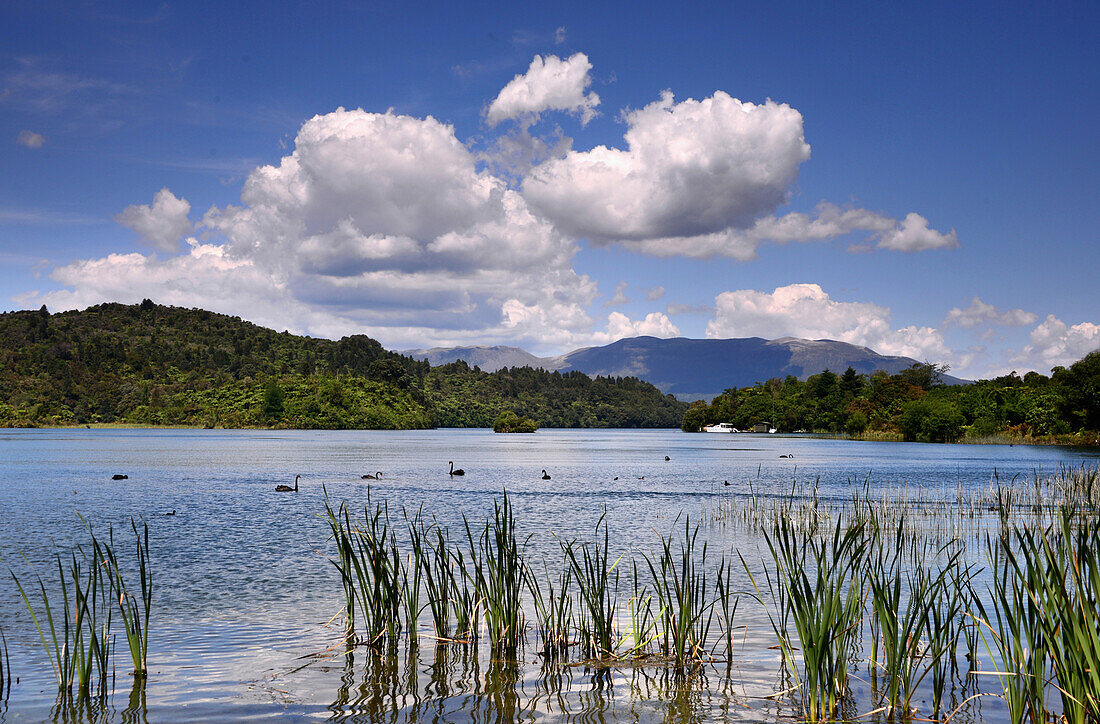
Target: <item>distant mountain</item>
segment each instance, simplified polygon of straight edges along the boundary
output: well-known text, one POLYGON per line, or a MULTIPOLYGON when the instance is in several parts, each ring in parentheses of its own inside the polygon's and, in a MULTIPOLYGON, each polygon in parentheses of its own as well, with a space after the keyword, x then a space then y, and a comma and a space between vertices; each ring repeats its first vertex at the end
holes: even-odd
POLYGON ((400 354, 419 360, 426 361, 434 367, 462 360, 471 366, 477 366, 488 373, 511 367, 524 367, 541 368, 550 371, 557 368, 547 366, 548 360, 535 356, 518 347, 500 346, 470 346, 465 347, 418 349, 402 350, 400 354))
MULTIPOLYGON (((559 371, 579 371, 591 376, 635 376, 682 400, 710 399, 727 389, 749 386, 772 378, 790 375, 803 379, 827 369, 841 373, 850 366, 864 375, 881 370, 893 375, 918 361, 908 357, 882 355, 868 348, 832 340, 810 340, 788 337, 772 340, 757 337, 734 339, 664 339, 644 336, 619 340, 609 345, 579 349, 558 357, 540 358, 514 347, 477 347, 405 351, 404 354, 436 364, 460 359, 489 371, 510 366, 524 365, 559 371)), ((946 375, 944 381, 951 385, 966 382, 946 375)))

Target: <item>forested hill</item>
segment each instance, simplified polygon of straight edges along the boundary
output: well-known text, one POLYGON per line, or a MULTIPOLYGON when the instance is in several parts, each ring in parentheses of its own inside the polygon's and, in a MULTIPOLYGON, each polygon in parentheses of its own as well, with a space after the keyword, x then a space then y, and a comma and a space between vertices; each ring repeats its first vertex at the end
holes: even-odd
POLYGON ((203 310, 161 306, 147 300, 139 305, 103 304, 79 311, 50 314, 47 310, 0 313, 0 426, 15 426, 120 423, 222 427, 373 428, 404 429, 440 426, 490 426, 499 413, 509 409, 536 420, 542 427, 678 427, 686 405, 660 393, 655 387, 631 378, 591 378, 579 373, 560 374, 528 369, 503 370, 490 374, 462 363, 436 367, 387 351, 374 339, 358 334, 335 341, 281 333, 232 317, 203 310))

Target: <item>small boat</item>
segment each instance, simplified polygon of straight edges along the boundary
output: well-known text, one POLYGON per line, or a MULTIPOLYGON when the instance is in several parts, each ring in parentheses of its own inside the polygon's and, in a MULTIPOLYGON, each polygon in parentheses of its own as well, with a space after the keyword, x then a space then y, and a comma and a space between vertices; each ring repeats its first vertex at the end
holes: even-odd
POLYGON ((732 423, 725 422, 703 427, 704 432, 711 433, 730 433, 737 432, 737 430, 732 423))

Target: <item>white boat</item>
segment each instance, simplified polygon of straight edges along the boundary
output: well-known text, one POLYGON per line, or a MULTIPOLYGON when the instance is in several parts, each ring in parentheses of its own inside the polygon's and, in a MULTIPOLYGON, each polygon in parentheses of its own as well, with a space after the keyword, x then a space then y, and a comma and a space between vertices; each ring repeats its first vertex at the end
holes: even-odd
POLYGON ((737 429, 731 423, 725 422, 723 423, 718 423, 713 425, 705 426, 702 431, 709 433, 730 433, 737 432, 737 429))

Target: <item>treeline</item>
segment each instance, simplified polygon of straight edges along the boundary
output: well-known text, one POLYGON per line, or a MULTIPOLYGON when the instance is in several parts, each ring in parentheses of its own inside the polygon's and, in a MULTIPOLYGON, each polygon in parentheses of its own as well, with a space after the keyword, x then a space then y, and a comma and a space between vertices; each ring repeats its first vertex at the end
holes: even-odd
POLYGON ((755 423, 768 422, 782 431, 845 432, 855 436, 895 435, 908 440, 939 442, 998 436, 1072 444, 1100 444, 1100 349, 1067 368, 1055 367, 1050 377, 1031 371, 1021 378, 1015 373, 966 385, 947 386, 940 382, 946 367, 923 363, 893 375, 880 372, 862 376, 849 367, 841 376, 827 370, 802 381, 790 376, 745 388, 727 390, 709 403, 693 403, 683 419, 682 430, 698 431, 705 425, 729 421, 738 429, 752 428, 755 423))
POLYGON ((105 423, 231 427, 352 428, 406 429, 442 426, 488 426, 506 409, 533 418, 542 426, 677 426, 687 406, 634 379, 591 378, 525 369, 488 373, 461 364, 432 369, 427 363, 387 351, 375 340, 358 334, 335 341, 276 332, 233 317, 203 310, 161 306, 146 299, 141 305, 103 304, 80 311, 51 314, 45 309, 0 314, 0 426, 75 425, 105 423))

